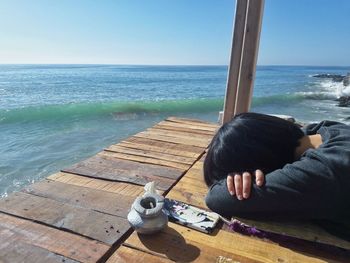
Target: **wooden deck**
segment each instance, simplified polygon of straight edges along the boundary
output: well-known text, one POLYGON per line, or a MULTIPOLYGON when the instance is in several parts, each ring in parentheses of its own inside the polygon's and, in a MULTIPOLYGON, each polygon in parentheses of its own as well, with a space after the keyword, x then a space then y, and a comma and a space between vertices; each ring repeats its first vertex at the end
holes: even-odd
POLYGON ((110 147, 90 158, 65 169, 61 172, 50 176, 42 181, 31 185, 19 192, 10 194, 7 198, 0 199, 0 262, 168 262, 172 261, 185 262, 341 262, 350 262, 345 251, 320 251, 308 243, 283 245, 267 240, 244 236, 230 231, 223 227, 209 235, 171 223, 167 229, 155 235, 143 236, 132 231, 126 219, 127 214, 134 199, 143 192, 143 187, 147 182, 156 181, 158 187, 166 196, 205 208, 204 199, 207 190, 202 179, 202 167, 205 150, 218 127, 214 124, 193 120, 178 118, 169 118, 148 129, 110 147))

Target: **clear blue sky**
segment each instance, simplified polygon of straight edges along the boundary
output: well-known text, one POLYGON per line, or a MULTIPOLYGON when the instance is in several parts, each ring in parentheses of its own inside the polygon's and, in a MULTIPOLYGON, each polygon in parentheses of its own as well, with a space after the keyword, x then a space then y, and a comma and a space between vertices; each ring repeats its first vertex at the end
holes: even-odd
MULTIPOLYGON (((235 0, 63 0, 0 0, 0 63, 96 63, 119 64, 227 64, 231 42, 233 16, 235 4, 235 0)), ((267 65, 350 65, 350 0, 266 0, 258 64, 267 65)))

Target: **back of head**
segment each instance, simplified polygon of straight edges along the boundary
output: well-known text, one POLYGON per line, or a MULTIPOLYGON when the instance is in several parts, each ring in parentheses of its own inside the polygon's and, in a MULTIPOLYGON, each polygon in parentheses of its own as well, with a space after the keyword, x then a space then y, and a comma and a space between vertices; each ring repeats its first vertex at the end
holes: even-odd
POLYGON ((295 149, 299 144, 298 140, 304 136, 300 128, 295 124, 289 121, 273 116, 256 113, 243 113, 236 116, 229 122, 222 126, 214 137, 210 145, 204 164, 204 177, 205 181, 208 186, 212 185, 215 181, 225 178, 228 173, 241 173, 245 171, 253 171, 260 168, 265 174, 282 167, 286 164, 293 162, 295 149))

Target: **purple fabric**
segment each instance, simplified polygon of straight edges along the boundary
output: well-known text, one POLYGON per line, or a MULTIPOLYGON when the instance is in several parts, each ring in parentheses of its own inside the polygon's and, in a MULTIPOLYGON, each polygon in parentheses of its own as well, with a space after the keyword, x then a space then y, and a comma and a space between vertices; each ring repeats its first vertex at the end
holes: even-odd
POLYGON ((284 246, 289 247, 293 247, 296 245, 297 247, 310 246, 315 247, 318 249, 326 251, 330 253, 338 253, 345 254, 346 257, 350 256, 350 251, 334 246, 316 242, 305 240, 299 238, 293 237, 287 235, 275 233, 258 229, 256 227, 250 226, 234 218, 231 222, 223 221, 228 225, 229 229, 235 232, 245 235, 252 236, 260 238, 265 238, 284 246))
POLYGON ((266 232, 264 231, 259 230, 256 228, 245 224, 236 219, 234 219, 229 225, 229 227, 232 231, 240 233, 245 235, 254 236, 261 238, 267 238, 266 232))

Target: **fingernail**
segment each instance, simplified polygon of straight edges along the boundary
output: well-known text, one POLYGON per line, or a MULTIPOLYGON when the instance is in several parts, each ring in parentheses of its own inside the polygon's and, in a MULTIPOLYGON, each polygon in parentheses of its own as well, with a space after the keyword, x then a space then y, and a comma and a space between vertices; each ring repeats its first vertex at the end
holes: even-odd
POLYGON ((243 200, 242 195, 239 195, 237 196, 238 200, 242 200, 242 198, 243 200))
POLYGON ((243 193, 243 196, 245 199, 248 198, 248 194, 247 193, 243 193))
POLYGON ((232 191, 230 191, 230 193, 232 196, 236 194, 232 191))

